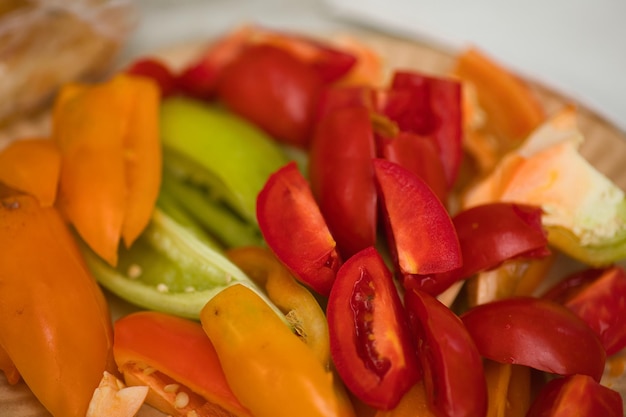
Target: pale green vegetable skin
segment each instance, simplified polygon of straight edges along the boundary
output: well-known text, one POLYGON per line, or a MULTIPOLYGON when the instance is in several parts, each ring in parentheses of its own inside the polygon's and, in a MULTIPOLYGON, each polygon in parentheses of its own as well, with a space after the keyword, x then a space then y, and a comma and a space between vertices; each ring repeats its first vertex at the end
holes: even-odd
MULTIPOLYGON (((210 172, 203 173, 191 179, 209 183, 209 187, 243 218, 252 223, 256 224, 256 197, 270 175, 289 161, 279 146, 268 136, 255 126, 221 108, 181 97, 173 97, 164 101, 161 106, 160 125, 162 140, 166 154, 171 150, 210 172)), ((190 165, 181 171, 193 169, 190 165)))

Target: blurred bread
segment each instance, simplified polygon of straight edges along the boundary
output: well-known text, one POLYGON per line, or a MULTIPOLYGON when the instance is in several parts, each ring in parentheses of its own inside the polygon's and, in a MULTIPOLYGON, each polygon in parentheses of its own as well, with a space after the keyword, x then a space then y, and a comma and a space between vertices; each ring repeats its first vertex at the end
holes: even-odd
POLYGON ((131 1, 107 0, 0 0, 0 127, 6 127, 17 119, 33 113, 49 101, 60 85, 68 81, 90 79, 100 76, 107 71, 133 26, 135 17, 131 1))

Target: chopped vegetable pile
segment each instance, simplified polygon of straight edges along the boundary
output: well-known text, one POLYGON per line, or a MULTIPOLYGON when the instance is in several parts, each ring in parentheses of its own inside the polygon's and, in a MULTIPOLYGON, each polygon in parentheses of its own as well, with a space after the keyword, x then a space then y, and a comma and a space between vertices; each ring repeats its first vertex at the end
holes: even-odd
POLYGON ((447 75, 434 75, 407 68, 387 68, 375 51, 357 40, 340 43, 248 25, 224 35, 178 71, 147 55, 101 83, 65 85, 54 102, 50 136, 16 140, 0 152, 0 367, 11 385, 23 380, 52 416, 134 416, 145 403, 170 416, 304 417, 517 416, 623 416, 622 395, 602 380, 609 359, 626 348, 626 272, 618 263, 626 258, 626 195, 580 155, 582 139, 573 105, 548 115, 530 87, 476 48, 459 52, 447 75), (113 321, 104 295, 108 292, 129 302, 136 311, 113 321), (553 269, 559 257, 579 266, 572 274, 553 269))

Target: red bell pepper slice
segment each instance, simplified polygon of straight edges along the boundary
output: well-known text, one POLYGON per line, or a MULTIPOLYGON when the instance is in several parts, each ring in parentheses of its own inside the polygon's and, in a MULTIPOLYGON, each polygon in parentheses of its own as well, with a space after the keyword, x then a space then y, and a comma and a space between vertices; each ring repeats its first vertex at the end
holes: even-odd
POLYGON ((297 279, 317 292, 326 296, 330 293, 338 269, 341 264, 341 259, 336 248, 336 243, 314 198, 309 184, 299 170, 295 162, 291 162, 270 176, 257 198, 257 218, 260 229, 268 245, 281 262, 294 274, 297 279))
POLYGON ((566 377, 556 378, 544 385, 535 399, 526 416, 531 417, 560 417, 583 416, 623 417, 623 406, 622 399, 619 393, 594 381, 591 377, 583 375, 573 375, 566 377))
POLYGON ((447 307, 432 296, 422 291, 414 289, 406 292, 404 297, 405 307, 408 312, 410 326, 416 340, 417 351, 423 372, 426 389, 431 409, 436 410, 436 414, 451 417, 462 417, 484 416, 487 410, 487 388, 481 356, 470 335, 459 318, 447 307))
POLYGON ((461 92, 461 84, 455 80, 429 76, 417 72, 397 71, 393 76, 390 88, 386 95, 381 96, 379 107, 382 113, 398 123, 399 129, 430 137, 435 143, 444 167, 448 188, 453 186, 458 176, 463 156, 462 142, 463 134, 461 92))
POLYGON ((583 270, 570 275, 547 291, 544 297, 561 303, 578 315, 599 335, 608 355, 616 353, 626 347, 626 324, 624 320, 626 316, 626 272, 621 266, 611 266, 609 267, 583 270))
POLYGON ((319 94, 324 84, 319 75, 304 62, 283 49, 270 45, 261 44, 247 47, 228 65, 222 70, 217 86, 218 97, 234 112, 246 118, 260 127, 276 139, 295 146, 306 147, 309 142, 319 94))
POLYGON ((360 400, 373 407, 387 410, 395 407, 407 390, 419 380, 419 367, 412 347, 406 314, 403 309, 390 272, 379 253, 372 247, 363 250, 347 260, 338 271, 336 282, 331 291, 327 307, 331 352, 334 363, 347 388, 360 400))
POLYGON ((153 311, 144 311, 131 314, 121 318, 114 325, 115 339, 113 349, 115 360, 128 385, 149 385, 151 389, 146 401, 156 408, 170 415, 185 416, 195 410, 197 416, 228 415, 247 417, 251 415, 236 398, 229 387, 214 347, 199 323, 190 320, 153 311), (190 401, 184 405, 175 398, 182 394, 190 401), (174 389, 177 385, 181 388, 174 389))
POLYGON ((425 275, 445 272, 461 267, 461 250, 454 226, 446 209, 440 200, 422 179, 407 169, 393 162, 382 159, 374 159, 375 176, 379 191, 379 196, 383 201, 384 220, 391 251, 401 275, 409 275, 414 274, 425 275))
POLYGON ((344 259, 365 248, 375 244, 376 236, 377 199, 372 160, 375 156, 374 135, 369 113, 366 108, 353 106, 339 109, 329 114, 318 124, 310 146, 309 159, 309 175, 312 191, 331 232, 337 243, 339 251, 344 259))
POLYGON ((319 121, 335 111, 343 108, 352 106, 363 107, 372 111, 376 110, 376 91, 370 87, 364 86, 330 86, 324 89, 320 95, 318 102, 318 107, 316 113, 316 121, 319 121))
POLYGON ((562 375, 585 374, 599 381, 603 373, 606 357, 605 350, 595 332, 581 319, 568 309, 557 303, 545 299, 529 297, 515 297, 483 304, 472 308, 464 313, 461 317, 476 344, 481 355, 497 362, 525 365, 542 371, 562 375))

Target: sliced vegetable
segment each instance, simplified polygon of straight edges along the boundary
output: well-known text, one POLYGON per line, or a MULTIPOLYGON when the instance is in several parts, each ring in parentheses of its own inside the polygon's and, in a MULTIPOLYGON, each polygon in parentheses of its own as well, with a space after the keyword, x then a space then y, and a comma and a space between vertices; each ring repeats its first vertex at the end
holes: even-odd
POLYGON ((389 410, 394 408, 409 388, 419 380, 419 368, 414 354, 406 316, 394 284, 392 274, 385 264, 383 259, 374 248, 370 247, 359 252, 347 260, 338 271, 336 281, 330 293, 327 308, 332 357, 338 371, 349 390, 363 402, 377 409, 389 410))
POLYGON ((372 160, 376 155, 374 140, 374 132, 368 109, 359 105, 336 110, 326 116, 318 123, 310 146, 308 171, 313 194, 343 257, 347 258, 365 248, 375 244, 377 228, 377 198, 372 160))
POLYGON ((401 130, 407 131, 426 136, 433 140, 439 153, 447 182, 448 188, 452 188, 457 179, 463 155, 462 148, 463 128, 462 119, 461 84, 454 79, 429 76, 417 72, 401 71, 396 71, 393 75, 390 88, 382 106, 384 114, 398 123, 401 130))
POLYGON ((233 392, 245 407, 256 417, 290 417, 294 416, 345 417, 355 416, 352 406, 335 375, 320 363, 319 359, 308 346, 295 336, 258 295, 242 285, 234 285, 222 291, 208 302, 201 314, 202 326, 215 348, 227 381, 233 392))
POLYGON ((414 289, 406 292, 404 298, 405 306, 416 343, 418 356, 420 360, 429 405, 436 415, 452 417, 485 415, 487 408, 487 390, 481 357, 475 344, 462 322, 451 310, 428 293, 414 289))
POLYGON ((59 213, 53 207, 41 207, 34 197, 24 195, 0 200, 0 241, 2 245, 0 252, 0 280, 2 287, 0 294, 0 345, 23 379, 44 407, 54 416, 83 417, 105 370, 111 371, 113 338, 110 314, 103 293, 84 263, 71 233, 59 213))
POLYGON ((306 148, 312 132, 312 124, 319 94, 323 86, 322 78, 303 61, 281 48, 266 44, 248 46, 223 70, 218 81, 217 92, 220 100, 224 102, 229 109, 256 124, 277 140, 293 145, 306 148))
POLYGON ((396 258, 401 274, 406 275, 416 274, 423 275, 445 272, 458 268, 461 264, 461 252, 459 242, 451 218, 443 204, 423 180, 412 172, 395 163, 377 158, 374 162, 375 176, 384 208, 384 217, 388 233, 389 245, 396 258))
POLYGON ((146 402, 165 413, 174 416, 186 417, 195 412, 197 416, 221 415, 243 417, 252 415, 241 404, 230 389, 213 345, 197 322, 153 311, 144 311, 130 314, 116 321, 114 355, 120 371, 129 385, 147 385, 150 389, 146 402))
POLYGON ((259 247, 242 247, 229 250, 227 254, 228 258, 240 268, 258 285, 265 290, 269 298, 285 315, 295 334, 305 342, 317 356, 322 364, 327 367, 331 366, 330 355, 328 326, 324 312, 311 292, 299 283, 283 264, 268 249, 259 247))
POLYGON ((554 300, 563 304, 584 320, 599 336, 608 355, 614 354, 626 347, 626 326, 623 319, 626 314, 626 273, 621 266, 612 266, 607 268, 597 269, 586 269, 568 276, 550 289, 544 294, 545 298, 554 300))
POLYGON ((6 185, 17 190, 34 196, 42 206, 52 206, 56 198, 61 161, 61 154, 52 140, 41 138, 15 140, 0 151, 0 181, 6 185))
POLYGON ((571 108, 565 108, 533 133, 520 148, 503 158, 492 174, 468 190, 464 199, 464 208, 492 201, 512 202, 540 206, 543 211, 542 221, 547 230, 550 244, 577 260, 593 266, 607 265, 626 257, 626 197, 621 189, 587 162, 577 150, 583 136, 576 126, 575 111, 571 108))
POLYGON ((589 416, 623 417, 623 406, 622 399, 618 392, 600 384, 591 377, 583 375, 573 375, 567 377, 557 378, 549 382, 542 388, 527 414, 528 417, 563 417, 576 415, 589 416))
POLYGON ((486 360, 484 363, 484 369, 488 392, 488 404, 487 417, 525 417, 531 403, 531 369, 523 365, 504 364, 486 360))
POLYGON ((161 178, 161 149, 159 141, 158 120, 159 91, 155 83, 145 78, 120 74, 99 85, 68 86, 59 96, 54 107, 53 137, 61 151, 61 166, 59 192, 59 206, 83 239, 96 253, 112 265, 117 264, 117 252, 119 240, 123 238, 127 247, 131 245, 148 223, 156 202, 161 178))
POLYGON ((272 174, 258 196, 257 216, 260 228, 268 245, 276 255, 294 274, 302 282, 322 295, 329 295, 336 273, 342 262, 337 250, 335 241, 315 201, 309 184, 298 169, 295 162, 291 162, 272 174))
POLYGON ((524 365, 547 372, 562 375, 585 374, 599 381, 604 369, 606 353, 597 335, 585 322, 568 309, 554 302, 543 299, 528 297, 515 297, 483 304, 472 308, 464 313, 461 317, 482 356, 497 362, 524 365))
POLYGON ((180 97, 173 97, 162 103, 160 116, 161 134, 165 156, 165 167, 172 177, 191 184, 208 191, 208 198, 219 201, 250 224, 256 224, 256 197, 271 173, 286 163, 287 159, 278 146, 267 136, 249 122, 222 109, 192 99, 180 97))
POLYGON ((474 48, 469 48, 457 56, 453 72, 462 82, 471 84, 475 90, 479 104, 486 114, 485 129, 489 134, 495 135, 502 140, 501 149, 505 151, 509 150, 512 144, 517 144, 544 121, 545 117, 543 109, 538 99, 525 83, 510 71, 478 49, 474 48))
POLYGON ((158 209, 154 213, 151 223, 135 244, 127 250, 121 250, 118 266, 114 268, 104 262, 86 247, 82 249, 89 266, 100 283, 109 290, 137 306, 189 318, 198 318, 201 310, 208 300, 223 289, 238 282, 256 288, 255 284, 219 250, 212 248, 158 209))

